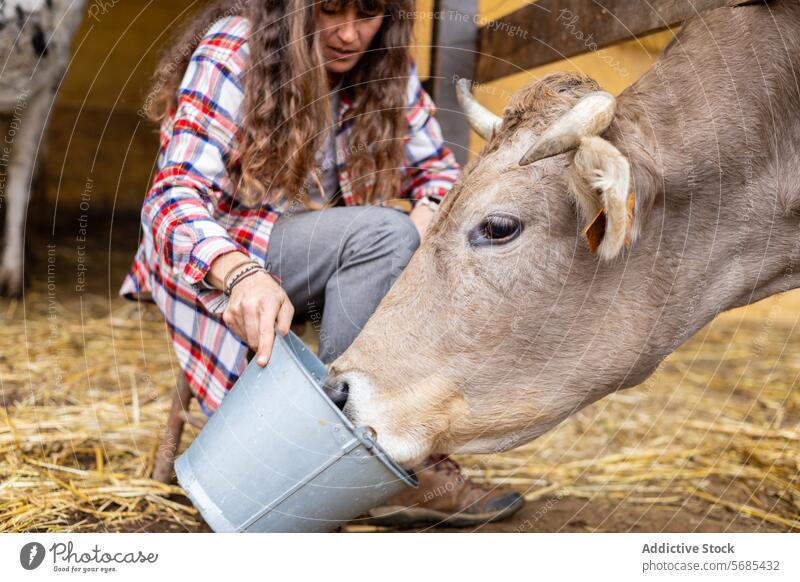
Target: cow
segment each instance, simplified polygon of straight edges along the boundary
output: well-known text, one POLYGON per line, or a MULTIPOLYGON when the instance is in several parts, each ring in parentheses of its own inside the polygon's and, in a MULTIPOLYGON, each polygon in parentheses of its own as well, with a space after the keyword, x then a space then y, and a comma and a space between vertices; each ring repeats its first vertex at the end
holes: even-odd
POLYGON ((0 267, 0 294, 15 296, 22 292, 24 223, 29 194, 39 147, 54 100, 68 63, 71 41, 82 19, 86 0, 0 0, 0 109, 0 113, 12 117, 0 149, 0 205, 5 211, 4 247, 0 267))
POLYGON ((587 77, 571 73, 555 74, 529 84, 511 97, 500 119, 483 109, 470 95, 463 94, 473 125, 488 141, 445 200, 417 252, 351 346, 331 364, 326 390, 355 424, 372 426, 387 454, 409 468, 431 453, 495 453, 529 442, 589 404, 609 394, 644 382, 667 356, 719 313, 800 286, 800 76, 800 2, 776 0, 768 4, 713 10, 689 20, 650 69, 616 99, 587 77))

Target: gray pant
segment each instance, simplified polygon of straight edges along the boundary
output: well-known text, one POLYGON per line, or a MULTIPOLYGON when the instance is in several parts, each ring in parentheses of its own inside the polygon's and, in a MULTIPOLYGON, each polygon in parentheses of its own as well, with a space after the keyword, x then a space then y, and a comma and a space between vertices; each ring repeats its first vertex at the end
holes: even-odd
POLYGON ((349 206, 281 215, 273 227, 266 260, 273 273, 279 277, 295 309, 295 320, 306 319, 320 331, 319 357, 327 365, 347 349, 409 261, 420 241, 416 228, 407 215, 397 210, 372 206, 349 206))

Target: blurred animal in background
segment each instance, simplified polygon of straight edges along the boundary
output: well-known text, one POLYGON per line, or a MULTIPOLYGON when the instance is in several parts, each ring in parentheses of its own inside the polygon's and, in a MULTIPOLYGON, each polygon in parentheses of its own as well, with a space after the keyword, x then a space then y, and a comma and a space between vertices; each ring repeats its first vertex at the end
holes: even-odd
POLYGON ((86 0, 0 0, 0 114, 11 118, 8 127, 0 145, 0 207, 5 214, 5 222, 2 259, 0 263, 0 295, 19 296, 22 291, 25 216, 35 167, 40 159, 41 142, 57 91, 61 83, 69 59, 71 41, 83 17, 86 0))

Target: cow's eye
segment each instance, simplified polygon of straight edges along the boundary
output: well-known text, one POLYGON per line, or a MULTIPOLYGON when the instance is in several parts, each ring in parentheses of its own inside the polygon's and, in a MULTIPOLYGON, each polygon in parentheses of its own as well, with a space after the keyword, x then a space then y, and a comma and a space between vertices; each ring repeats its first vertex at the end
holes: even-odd
POLYGON ((494 214, 485 218, 469 232, 469 241, 471 245, 475 246, 498 245, 505 244, 517 238, 522 231, 522 224, 519 219, 511 215, 505 214, 494 214))

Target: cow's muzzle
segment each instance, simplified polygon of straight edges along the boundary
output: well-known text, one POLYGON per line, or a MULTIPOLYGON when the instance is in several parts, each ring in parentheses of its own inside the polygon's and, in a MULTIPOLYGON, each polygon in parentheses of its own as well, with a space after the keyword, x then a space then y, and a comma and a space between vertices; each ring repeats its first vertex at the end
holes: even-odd
POLYGON ((349 395, 349 385, 347 381, 339 375, 333 374, 328 377, 323 387, 326 394, 340 410, 343 410, 349 395))

